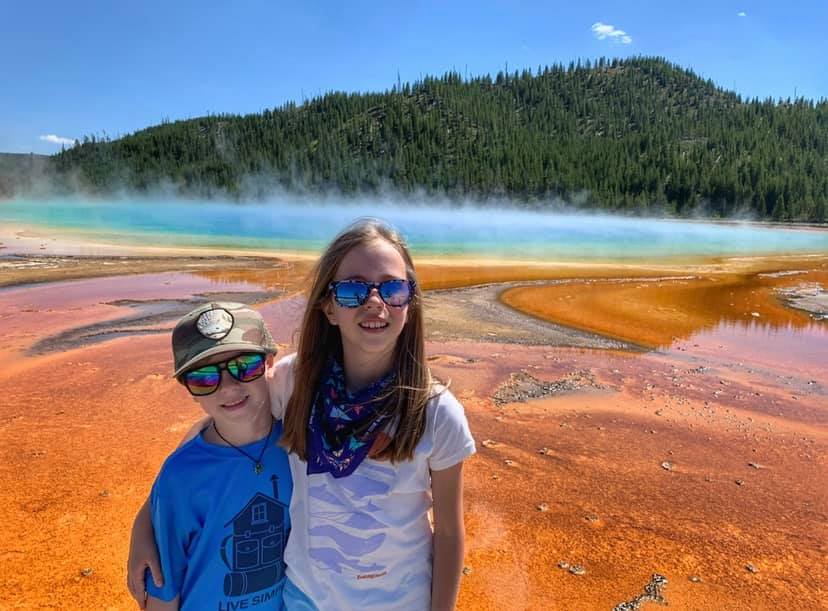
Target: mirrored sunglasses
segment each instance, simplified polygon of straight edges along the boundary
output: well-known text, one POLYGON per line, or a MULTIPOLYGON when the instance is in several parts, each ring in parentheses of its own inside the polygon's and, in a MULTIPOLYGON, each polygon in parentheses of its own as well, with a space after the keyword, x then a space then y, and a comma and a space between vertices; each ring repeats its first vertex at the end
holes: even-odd
POLYGON ((193 396, 204 396, 212 394, 219 388, 221 381, 221 371, 225 370, 236 380, 240 382, 251 382, 262 376, 265 372, 265 365, 266 355, 258 353, 245 353, 222 362, 203 366, 186 372, 181 375, 181 381, 193 396))
POLYGON ((376 283, 372 283, 359 280, 345 280, 332 282, 329 286, 329 290, 338 306, 348 308, 355 308, 364 304, 370 296, 372 290, 376 289, 382 301, 390 307, 402 307, 410 303, 414 295, 416 284, 412 281, 399 279, 392 279, 376 283))

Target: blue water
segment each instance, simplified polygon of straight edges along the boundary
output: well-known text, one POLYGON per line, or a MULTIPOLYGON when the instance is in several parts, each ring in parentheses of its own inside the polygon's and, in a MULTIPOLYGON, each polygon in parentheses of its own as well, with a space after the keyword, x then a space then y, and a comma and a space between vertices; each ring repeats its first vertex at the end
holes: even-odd
POLYGON ((280 249, 318 251, 343 227, 360 216, 377 216, 389 221, 402 231, 416 254, 489 255, 519 259, 610 260, 683 256, 752 255, 782 253, 828 254, 828 231, 801 230, 743 224, 719 224, 588 215, 559 214, 501 209, 401 205, 379 200, 356 205, 333 201, 318 203, 285 200, 254 204, 190 201, 160 198, 153 200, 128 200, 106 201, 72 200, 35 201, 19 200, 0 202, 0 223, 58 228, 78 234, 127 244, 228 247, 242 249, 280 249))

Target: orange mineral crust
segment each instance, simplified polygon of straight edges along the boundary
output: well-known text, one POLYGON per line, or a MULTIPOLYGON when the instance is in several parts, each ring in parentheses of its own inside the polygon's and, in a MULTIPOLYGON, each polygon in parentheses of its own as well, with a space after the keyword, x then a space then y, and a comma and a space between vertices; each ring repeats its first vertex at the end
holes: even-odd
MULTIPOLYGON (((777 336, 752 321, 703 329, 652 352, 575 348, 529 342, 497 331, 484 340, 461 325, 463 300, 453 295, 459 330, 452 336, 449 319, 428 344, 429 365, 464 404, 479 451, 465 464, 466 556, 458 609, 605 610, 630 600, 648 610, 659 597, 674 609, 822 609, 826 607, 828 534, 828 464, 828 342, 824 322, 815 321, 777 336)), ((51 284, 0 291, 0 364, 0 521, 0 609, 132 609, 124 573, 131 522, 163 460, 201 413, 198 407, 172 378, 168 332, 180 310, 208 298, 235 298, 257 304, 286 353, 303 308, 293 279, 257 271, 258 277, 225 271, 194 274, 170 273, 51 284)), ((445 302, 439 291, 429 298, 428 308, 438 311, 445 302)))
POLYGON ((755 322, 776 327, 803 327, 811 323, 811 317, 805 312, 786 307, 779 297, 779 291, 792 287, 812 285, 828 287, 828 262, 823 258, 796 262, 788 266, 795 268, 779 272, 736 272, 689 274, 680 277, 620 278, 611 276, 601 279, 579 280, 536 286, 521 286, 503 291, 500 296, 503 302, 530 315, 585 330, 596 331, 608 336, 651 347, 668 346, 677 338, 686 338, 698 332, 715 327, 721 322, 755 322))

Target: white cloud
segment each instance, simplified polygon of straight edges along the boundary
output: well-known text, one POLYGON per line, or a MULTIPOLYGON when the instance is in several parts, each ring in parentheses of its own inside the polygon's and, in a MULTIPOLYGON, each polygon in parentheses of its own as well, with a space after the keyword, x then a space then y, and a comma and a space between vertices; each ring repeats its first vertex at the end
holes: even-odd
POLYGON ((746 17, 747 15, 748 14, 744 11, 740 11, 737 15, 739 17, 746 17))
POLYGON ((54 134, 48 134, 39 136, 39 140, 49 142, 55 144, 71 146, 74 145, 75 140, 70 138, 61 137, 54 134))
POLYGON ((614 42, 619 42, 623 44, 632 44, 632 38, 624 31, 616 28, 612 25, 599 22, 595 22, 591 28, 595 36, 600 40, 609 39, 614 42))

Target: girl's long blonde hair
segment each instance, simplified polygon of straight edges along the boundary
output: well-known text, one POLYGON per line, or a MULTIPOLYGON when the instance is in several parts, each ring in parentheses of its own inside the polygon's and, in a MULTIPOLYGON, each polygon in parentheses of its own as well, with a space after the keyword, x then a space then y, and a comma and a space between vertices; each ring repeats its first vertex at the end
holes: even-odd
POLYGON ((382 239, 394 246, 404 259, 408 280, 415 282, 414 296, 408 306, 407 320, 397 341, 393 368, 396 373, 396 381, 389 398, 395 425, 391 442, 378 456, 395 462, 412 459, 415 448, 425 429, 426 406, 431 395, 431 377, 425 362, 424 331, 421 290, 417 281, 412 259, 403 239, 393 228, 376 219, 360 219, 341 232, 327 248, 312 271, 313 278, 301 327, 294 373, 294 388, 285 411, 281 444, 304 460, 307 460, 307 432, 311 408, 328 361, 332 356, 342 361, 342 342, 339 328, 330 324, 323 310, 326 300, 330 298, 328 288, 345 256, 355 247, 382 239))

